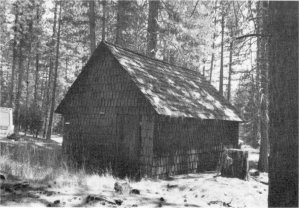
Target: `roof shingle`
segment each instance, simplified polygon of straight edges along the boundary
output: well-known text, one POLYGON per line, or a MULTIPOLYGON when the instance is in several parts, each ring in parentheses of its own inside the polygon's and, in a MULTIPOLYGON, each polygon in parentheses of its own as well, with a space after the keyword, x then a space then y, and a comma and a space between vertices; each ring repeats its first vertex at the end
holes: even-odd
POLYGON ((165 62, 147 57, 129 50, 122 48, 106 42, 102 42, 99 47, 104 46, 108 48, 118 61, 122 68, 126 70, 132 78, 136 85, 149 101, 158 114, 174 117, 191 117, 205 119, 214 119, 236 121, 242 121, 235 108, 198 72, 177 66, 171 65, 165 62))

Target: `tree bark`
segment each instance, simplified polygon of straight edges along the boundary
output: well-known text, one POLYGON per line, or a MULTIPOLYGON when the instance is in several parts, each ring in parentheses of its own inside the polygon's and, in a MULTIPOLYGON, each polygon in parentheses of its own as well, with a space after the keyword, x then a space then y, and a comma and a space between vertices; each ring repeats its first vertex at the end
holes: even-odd
POLYGON ((18 19, 19 15, 18 12, 18 7, 17 3, 13 5, 16 11, 15 15, 14 28, 14 34, 13 47, 13 51, 12 68, 11 78, 10 87, 10 91, 9 96, 10 94, 9 101, 9 106, 12 107, 13 107, 14 97, 14 86, 15 72, 17 56, 17 49, 18 29, 17 27, 18 23, 18 19))
POLYGON ((45 98, 44 113, 44 125, 43 123, 44 129, 43 134, 43 138, 45 138, 47 134, 48 126, 49 109, 50 101, 50 92, 52 80, 53 68, 52 58, 50 58, 49 69, 48 74, 48 78, 46 92, 45 98))
POLYGON ((4 58, 3 49, 3 45, 1 48, 2 53, 0 64, 0 106, 2 106, 2 90, 3 86, 2 86, 3 84, 3 80, 6 79, 2 77, 4 76, 3 69, 4 58))
MULTIPOLYGON (((46 92, 45 108, 44 113, 44 125, 43 123, 44 128, 43 137, 45 138, 47 134, 48 128, 48 123, 50 106, 51 102, 50 101, 50 92, 52 80, 53 72, 53 54, 54 48, 55 47, 51 48, 51 55, 49 61, 49 65, 48 80, 46 92)), ((52 36, 52 40, 51 40, 54 46, 55 40, 56 31, 57 17, 57 3, 55 3, 54 12, 53 32, 52 36)))
POLYGON ((158 18, 159 4, 160 4, 159 0, 154 0, 156 1, 149 1, 149 14, 148 19, 147 38, 147 55, 154 58, 156 56, 157 46, 158 25, 158 21, 157 23, 158 18))
MULTIPOLYGON (((227 96, 227 100, 230 101, 231 95, 231 81, 232 69, 232 65, 233 49, 233 41, 232 39, 230 43, 229 50, 230 51, 229 58, 229 69, 228 84, 227 96)), ((231 39, 233 38, 233 32, 231 27, 231 39)))
POLYGON ((18 69, 19 67, 18 75, 19 73, 18 80, 18 84, 16 96, 15 102, 15 106, 16 124, 15 133, 17 133, 18 135, 20 128, 20 102, 22 91, 23 86, 22 84, 24 71, 23 62, 24 57, 23 54, 23 48, 25 44, 24 41, 23 36, 20 41, 19 48, 19 58, 18 69))
POLYGON ((269 43, 269 135, 270 147, 269 170, 269 194, 268 203, 269 207, 298 207, 298 2, 284 1, 269 1, 269 23, 266 27, 270 36, 269 43))
MULTIPOLYGON (((27 65, 26 74, 26 94, 25 109, 26 109, 25 120, 28 121, 29 107, 28 108, 29 98, 29 83, 30 85, 29 77, 30 65, 31 61, 31 57, 32 41, 31 43, 32 39, 32 33, 30 39, 31 37, 29 48, 29 52, 27 65)), ((24 131, 25 129, 25 136, 27 132, 28 123, 26 121, 26 125, 24 131)))
MULTIPOLYGON (((261 107, 260 102, 261 104, 260 97, 261 99, 260 90, 260 57, 261 53, 260 48, 260 38, 258 38, 257 41, 256 60, 255 77, 254 96, 254 101, 255 109, 253 117, 254 121, 253 126, 253 136, 255 144, 258 146, 261 137, 260 136, 260 123, 261 125, 260 118, 260 109, 261 107)), ((259 16, 260 12, 260 5, 261 4, 257 3, 257 16, 259 16)), ((259 24, 255 24, 255 29, 257 32, 260 31, 260 26, 259 24)))
POLYGON ((118 0, 117 7, 117 15, 116 32, 116 37, 115 44, 121 45, 122 43, 122 38, 123 40, 122 35, 122 18, 124 15, 124 11, 122 7, 125 2, 124 2, 120 0, 118 0))
POLYGON ((106 0, 102 0, 103 15, 102 20, 102 41, 105 41, 106 25, 106 0))
POLYGON ((51 139, 52 130, 52 126, 54 113, 55 103, 56 93, 57 79, 58 73, 59 55, 60 37, 61 24, 61 20, 62 2, 60 2, 59 12, 58 27, 57 35, 56 50, 55 67, 53 85, 52 96, 50 114, 49 118, 49 122, 46 139, 49 140, 51 139))
POLYGON ((118 0, 117 9, 117 14, 116 33, 116 37, 115 44, 122 46, 125 46, 125 41, 124 32, 126 29, 128 25, 128 16, 127 11, 130 10, 131 5, 132 1, 128 1, 118 0))
MULTIPOLYGON (((0 69, 0 106, 2 106, 2 92, 3 78, 3 66, 2 68, 3 60, 3 54, 1 58, 0 69)), ((1 52, 3 50, 2 46, 1 48, 1 52)))
MULTIPOLYGON (((210 84, 212 81, 212 76, 214 65, 214 59, 215 53, 214 55, 215 44, 216 34, 214 31, 213 36, 212 52, 211 59, 210 71, 209 80, 210 84)), ((215 1, 215 5, 214 12, 215 12, 214 23, 215 29, 217 24, 216 18, 217 6, 217 0, 215 1)))
MULTIPOLYGON (((35 109, 37 105, 37 91, 38 87, 39 71, 39 51, 38 53, 39 47, 39 40, 37 40, 36 51, 36 63, 35 80, 34 91, 33 108, 35 109)), ((39 24, 39 8, 37 7, 36 15, 37 25, 39 24)))
MULTIPOLYGON (((30 84, 29 79, 29 72, 30 58, 28 58, 28 63, 26 73, 26 97, 25 106, 26 112, 25 119, 27 119, 28 118, 29 110, 28 104, 29 100, 29 82, 30 84)), ((24 130, 25 136, 27 133, 27 122, 24 130)))
MULTIPOLYGON (((20 109, 21 100, 23 88, 23 78, 25 70, 24 68, 25 68, 23 64, 24 60, 25 57, 23 53, 25 48, 29 52, 27 56, 28 58, 28 69, 26 70, 29 70, 31 55, 32 42, 33 38, 32 39, 33 33, 33 21, 31 18, 28 23, 28 30, 29 31, 25 32, 23 30, 22 37, 20 37, 19 51, 19 64, 18 69, 19 67, 18 75, 19 73, 18 81, 18 85, 15 103, 16 111, 15 109, 16 115, 16 126, 15 131, 18 135, 18 133, 20 129, 20 109), (24 41, 28 40, 28 42, 24 41)), ((21 27, 22 29, 22 24, 21 27)))
MULTIPOLYGON (((261 136, 260 149, 260 154, 258 164, 258 170, 262 172, 268 172, 268 152, 269 144, 268 146, 269 141, 268 136, 268 85, 268 69, 266 51, 267 53, 266 45, 267 39, 265 38, 260 38, 259 45, 260 56, 259 60, 258 60, 260 64, 259 63, 261 74, 261 87, 260 91, 261 99, 260 111, 261 115, 260 120, 260 132, 261 136)), ((260 29, 261 33, 264 33, 264 28, 263 28, 266 23, 266 10, 261 8, 260 9, 261 17, 262 17, 260 21, 258 21, 259 26, 260 24, 260 29)), ((260 5, 260 2, 256 2, 259 3, 260 5)))
MULTIPOLYGON (((224 22, 225 24, 224 17, 224 11, 222 11, 221 28, 221 52, 220 69, 219 86, 219 91, 222 96, 223 94, 223 59, 224 53, 223 55, 224 51, 223 52, 224 48, 224 22)), ((222 10, 224 10, 223 6, 222 5, 222 10)))
POLYGON ((90 0, 89 3, 89 21, 90 37, 90 54, 92 54, 96 47, 95 30, 96 23, 95 22, 95 4, 94 0, 90 0))

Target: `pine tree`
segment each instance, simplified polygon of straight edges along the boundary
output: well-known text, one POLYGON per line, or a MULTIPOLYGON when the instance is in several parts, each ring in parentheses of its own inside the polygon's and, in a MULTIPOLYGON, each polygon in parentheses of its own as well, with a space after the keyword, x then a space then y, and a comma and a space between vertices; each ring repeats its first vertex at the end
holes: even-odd
MULTIPOLYGON (((260 99, 261 104, 260 105, 260 136, 261 140, 260 145, 260 155, 258 163, 258 170, 264 172, 268 172, 268 152, 269 144, 268 146, 269 141, 268 134, 268 76, 267 51, 267 37, 258 37, 259 41, 258 40, 259 45, 257 47, 259 48, 258 52, 259 52, 257 59, 258 65, 256 65, 260 67, 260 76, 261 74, 260 83, 260 90, 259 88, 261 98, 260 99)), ((264 25, 266 25, 267 18, 266 17, 267 7, 260 5, 259 8, 259 19, 257 20, 259 25, 259 34, 264 34, 264 25)), ((267 4, 265 3, 258 2, 258 4, 267 4)))
POLYGON ((106 4, 107 4, 106 0, 102 0, 102 9, 103 13, 102 22, 102 41, 105 41, 106 33, 106 4))
POLYGON ((149 11, 148 22, 148 26, 147 33, 148 31, 147 40, 147 55, 151 57, 155 57, 157 49, 157 44, 158 26, 158 21, 159 3, 160 3, 159 0, 154 0, 156 1, 149 1, 149 11))
POLYGON ((89 3, 89 20, 90 36, 90 54, 92 54, 96 47, 96 38, 95 31, 96 33, 95 29, 96 25, 95 18, 95 4, 94 0, 90 0, 89 3))
POLYGON ((61 24, 62 6, 62 2, 60 2, 59 11, 58 26, 57 35, 56 48, 55 61, 55 65, 54 76, 52 93, 51 106, 49 120, 48 128, 46 138, 47 139, 49 140, 51 137, 52 131, 53 117, 55 106, 56 93, 57 83, 58 70, 59 58, 59 50, 60 42, 61 24))
POLYGON ((13 47, 13 51, 12 68, 11 78, 10 89, 10 95, 9 106, 13 107, 14 97, 14 83, 16 66, 17 56, 17 45, 18 39, 19 21, 19 13, 18 2, 15 2, 14 7, 15 18, 14 23, 14 34, 13 47))
POLYGON ((221 2, 221 46, 220 63, 220 67, 219 84, 219 91, 222 96, 223 94, 223 71, 224 63, 223 65, 224 53, 224 37, 225 21, 225 8, 224 3, 221 2))

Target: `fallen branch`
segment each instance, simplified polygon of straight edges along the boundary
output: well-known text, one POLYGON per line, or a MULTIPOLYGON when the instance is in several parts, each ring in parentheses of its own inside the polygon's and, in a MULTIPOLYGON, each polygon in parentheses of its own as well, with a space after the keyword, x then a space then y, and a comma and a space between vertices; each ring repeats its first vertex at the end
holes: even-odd
POLYGON ((88 195, 86 199, 86 203, 88 203, 94 201, 102 201, 112 205, 116 205, 117 203, 118 202, 112 201, 103 196, 97 196, 99 195, 92 196, 94 195, 88 195))
POLYGON ((247 34, 242 36, 236 37, 237 40, 249 37, 269 37, 269 35, 259 34, 247 34))

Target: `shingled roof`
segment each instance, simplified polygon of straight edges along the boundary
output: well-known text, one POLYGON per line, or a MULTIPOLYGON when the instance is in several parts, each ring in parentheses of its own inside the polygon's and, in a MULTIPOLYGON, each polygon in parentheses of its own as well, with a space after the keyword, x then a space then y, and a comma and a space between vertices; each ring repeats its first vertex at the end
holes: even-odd
POLYGON ((236 121, 242 121, 234 107, 208 82, 205 79, 199 72, 192 70, 169 64, 165 62, 147 57, 142 55, 106 42, 102 42, 98 47, 106 47, 118 61, 121 66, 130 76, 136 85, 145 96, 158 114, 174 117, 190 117, 204 119, 212 119, 236 121))

